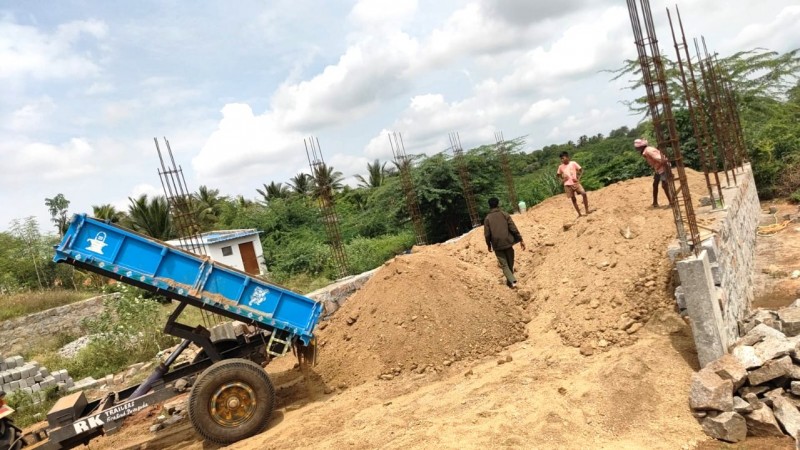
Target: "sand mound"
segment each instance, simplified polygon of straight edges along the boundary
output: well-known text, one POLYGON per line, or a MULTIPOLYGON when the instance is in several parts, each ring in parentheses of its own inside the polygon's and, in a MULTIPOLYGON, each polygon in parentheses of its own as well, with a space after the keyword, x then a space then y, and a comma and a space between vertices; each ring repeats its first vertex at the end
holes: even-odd
POLYGON ((443 252, 426 252, 398 257, 384 265, 360 291, 351 297, 319 333, 320 350, 319 363, 315 370, 328 383, 356 383, 381 376, 388 378, 407 372, 440 371, 455 361, 478 358, 501 351, 504 347, 525 338, 525 323, 529 320, 520 306, 522 302, 516 293, 499 283, 495 272, 478 269, 443 252))
MULTIPOLYGON (((673 308, 671 265, 664 251, 676 235, 671 208, 651 209, 651 178, 642 178, 619 183, 589 194, 592 214, 577 219, 569 200, 559 195, 513 217, 529 247, 525 253, 517 247, 517 270, 519 290, 508 290, 493 254, 487 252, 481 228, 472 231, 457 242, 423 247, 416 253, 387 262, 361 291, 352 296, 319 334, 322 347, 318 371, 326 381, 351 383, 410 371, 443 370, 447 362, 493 354, 524 337, 524 323, 544 312, 554 318, 547 328, 556 330, 565 344, 580 348, 584 356, 636 342, 638 332, 656 310, 673 308)), ((688 170, 691 190, 698 196, 706 191, 702 174, 688 170)))

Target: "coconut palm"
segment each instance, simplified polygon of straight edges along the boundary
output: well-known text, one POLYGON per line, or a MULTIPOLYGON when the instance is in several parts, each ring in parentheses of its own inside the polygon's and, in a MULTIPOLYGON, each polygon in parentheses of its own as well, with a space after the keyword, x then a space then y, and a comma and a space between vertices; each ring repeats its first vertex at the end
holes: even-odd
POLYGON ((107 221, 111 223, 119 223, 124 216, 125 216, 124 212, 116 210, 115 206, 108 204, 104 204, 100 205, 92 205, 93 215, 95 218, 107 221))
POLYGON ((289 188, 281 183, 277 183, 273 181, 268 185, 263 183, 263 189, 255 189, 263 198, 264 203, 268 203, 275 199, 282 198, 286 198, 289 193, 289 188))
POLYGON ((302 172, 291 178, 287 184, 292 191, 292 193, 304 196, 309 195, 313 190, 313 177, 310 175, 302 172))
POLYGON ((130 203, 127 221, 127 225, 133 230, 161 240, 167 240, 174 237, 174 233, 170 213, 169 206, 166 199, 161 196, 156 196, 149 200, 147 194, 143 194, 135 199, 129 198, 130 203))
POLYGON ((318 197, 325 193, 330 195, 342 189, 343 185, 342 181, 343 177, 342 173, 335 170, 332 166, 327 166, 324 162, 315 166, 313 170, 312 176, 314 180, 314 196, 318 197))
POLYGON ((378 159, 374 159, 374 163, 368 163, 367 168, 368 178, 366 179, 361 175, 356 175, 355 177, 359 182, 359 187, 368 188, 375 188, 379 187, 384 183, 385 179, 389 172, 386 168, 386 161, 382 165, 378 159))
POLYGON ((219 189, 211 189, 204 185, 202 185, 198 188, 198 192, 192 195, 193 199, 193 205, 197 219, 200 223, 203 229, 207 230, 213 228, 216 224, 219 217, 222 212, 223 206, 228 197, 219 197, 219 189))

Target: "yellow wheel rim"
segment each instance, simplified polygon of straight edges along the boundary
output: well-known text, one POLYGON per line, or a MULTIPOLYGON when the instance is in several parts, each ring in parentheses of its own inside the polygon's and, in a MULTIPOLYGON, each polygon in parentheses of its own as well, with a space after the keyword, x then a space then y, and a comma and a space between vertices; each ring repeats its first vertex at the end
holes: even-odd
POLYGON ((215 422, 224 427, 235 427, 240 425, 252 418, 255 412, 257 404, 257 400, 254 392, 252 388, 246 384, 239 382, 231 382, 220 387, 211 397, 209 406, 210 416, 215 422))

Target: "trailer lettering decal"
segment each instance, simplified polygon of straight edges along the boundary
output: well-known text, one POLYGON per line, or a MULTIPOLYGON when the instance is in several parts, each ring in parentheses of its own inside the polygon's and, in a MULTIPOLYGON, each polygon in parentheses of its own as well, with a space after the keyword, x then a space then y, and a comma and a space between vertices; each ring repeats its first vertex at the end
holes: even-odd
POLYGON ((109 422, 115 421, 131 415, 150 406, 149 402, 139 403, 135 401, 130 401, 123 404, 107 409, 96 415, 73 423, 73 427, 76 433, 79 434, 104 425, 109 422))
POLYGON ((86 240, 91 244, 86 248, 86 250, 103 255, 103 248, 108 245, 105 241, 106 239, 106 233, 101 231, 102 232, 98 232, 95 238, 90 238, 86 240))
POLYGON ((268 290, 260 287, 256 287, 254 291, 250 298, 248 305, 253 307, 253 305, 257 306, 264 302, 269 292, 268 290))

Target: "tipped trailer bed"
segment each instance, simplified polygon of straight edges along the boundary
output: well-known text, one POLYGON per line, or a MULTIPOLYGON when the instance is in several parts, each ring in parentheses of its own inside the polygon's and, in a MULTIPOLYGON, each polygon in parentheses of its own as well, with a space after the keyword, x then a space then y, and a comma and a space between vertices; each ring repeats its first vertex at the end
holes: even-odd
POLYGON ((179 394, 181 390, 174 385, 177 380, 186 380, 192 385, 189 400, 189 416, 196 431, 206 439, 221 444, 229 444, 264 431, 274 405, 274 389, 263 367, 274 357, 282 356, 294 349, 298 355, 310 357, 314 349, 314 329, 323 311, 321 303, 238 270, 115 225, 84 215, 74 215, 66 233, 55 249, 54 261, 66 263, 172 299, 179 303, 165 325, 165 332, 182 339, 181 344, 143 383, 89 402, 82 392, 63 397, 48 413, 47 441, 37 448, 49 450, 72 448, 119 427, 124 418, 179 394), (179 317, 187 306, 193 306, 242 323, 239 334, 223 333, 225 339, 213 339, 211 331, 199 325, 190 326, 179 322, 179 317), (192 342, 202 349, 192 363, 172 369, 172 363, 192 342))

